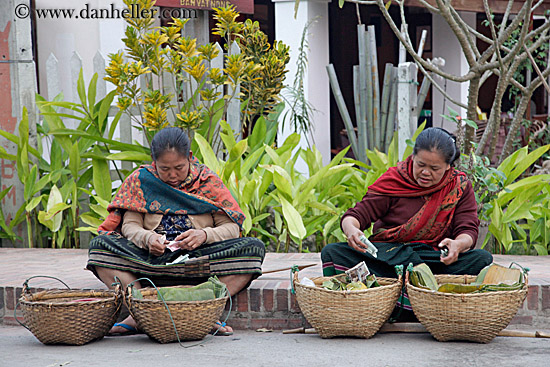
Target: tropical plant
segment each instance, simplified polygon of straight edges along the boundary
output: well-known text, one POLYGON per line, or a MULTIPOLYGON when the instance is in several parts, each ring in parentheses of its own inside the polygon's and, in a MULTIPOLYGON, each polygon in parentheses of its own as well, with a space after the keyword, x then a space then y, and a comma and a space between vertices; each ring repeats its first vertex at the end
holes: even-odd
POLYGON ((32 148, 29 142, 28 115, 25 108, 19 126, 19 136, 0 131, 1 135, 16 144, 18 148, 17 155, 8 157, 16 161, 18 178, 24 185, 24 203, 8 226, 2 218, 0 225, 4 230, 6 236, 13 240, 17 239, 11 229, 21 221, 26 220, 29 242, 29 247, 45 247, 50 246, 47 239, 51 239, 51 247, 79 247, 80 219, 85 223, 96 223, 104 217, 107 210, 103 209, 111 199, 112 191, 111 166, 115 169, 114 181, 123 180, 129 172, 118 167, 117 161, 124 160, 138 164, 149 158, 149 150, 136 144, 125 144, 112 139, 120 117, 120 112, 109 122, 108 112, 116 92, 112 92, 102 99, 96 102, 96 91, 97 75, 92 76, 87 92, 81 71, 77 84, 77 90, 80 101, 76 103, 62 101, 62 95, 55 97, 53 101, 47 101, 38 94, 36 98, 37 104, 44 121, 37 126, 37 149, 32 148), (65 121, 70 119, 77 121, 77 127, 73 129, 66 128, 65 121))
MULTIPOLYGON (((528 148, 524 147, 516 151, 503 161, 497 168, 498 174, 489 176, 487 180, 488 184, 503 188, 498 194, 484 205, 482 215, 490 219, 489 230, 496 241, 494 251, 502 253, 510 251, 514 243, 523 244, 525 253, 529 254, 532 247, 539 255, 548 254, 548 234, 550 230, 550 224, 548 220, 548 188, 550 181, 550 175, 534 175, 516 181, 531 165, 550 149, 550 144, 528 153, 528 148)), ((485 240, 483 246, 487 244, 492 237, 488 236, 485 240)))
MULTIPOLYGON (((110 62, 106 70, 106 79, 116 86, 119 108, 129 115, 132 121, 142 129, 149 141, 158 130, 170 125, 186 129, 191 138, 196 129, 217 151, 221 144, 219 137, 219 121, 228 119, 229 107, 235 103, 239 114, 239 98, 243 99, 247 106, 243 111, 246 117, 251 121, 265 110, 269 112, 277 101, 289 58, 289 48, 281 42, 270 45, 265 34, 259 30, 258 22, 237 22, 238 14, 233 5, 214 9, 215 26, 213 33, 225 39, 226 56, 221 55, 221 48, 214 44, 197 45, 196 39, 183 36, 183 29, 188 20, 174 19, 168 26, 154 27, 154 18, 127 18, 126 38, 122 39, 126 50, 110 55, 110 62), (238 53, 233 51, 235 40, 241 45, 242 51, 238 53), (244 92, 242 98, 239 91, 239 85, 244 92), (217 60, 221 56, 223 60, 218 66, 217 60)), ((137 6, 144 10, 151 9, 155 2, 151 0, 123 0, 127 7, 137 6)))
POLYGON ((243 129, 247 129, 247 135, 251 133, 254 122, 260 115, 270 113, 281 100, 280 95, 281 91, 284 86, 285 74, 289 71, 285 68, 290 60, 289 47, 280 41, 274 42, 273 46, 270 45, 266 34, 260 30, 259 22, 247 19, 242 26, 239 36, 236 40, 242 53, 255 64, 261 66, 246 76, 241 86, 242 93, 241 100, 246 103, 242 112, 244 118, 243 129))

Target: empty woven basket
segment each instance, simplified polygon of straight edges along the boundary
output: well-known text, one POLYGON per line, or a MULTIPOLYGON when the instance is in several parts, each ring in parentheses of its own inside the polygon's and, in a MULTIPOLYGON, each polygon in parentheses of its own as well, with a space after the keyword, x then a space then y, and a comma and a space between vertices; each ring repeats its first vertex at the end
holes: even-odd
MULTIPOLYGON (((333 291, 318 287, 308 286, 300 284, 297 271, 294 275, 294 285, 296 292, 296 297, 301 310, 307 320, 316 330, 322 338, 330 338, 338 336, 350 336, 364 338, 370 338, 380 329, 392 313, 401 290, 401 279, 377 278, 381 286, 359 291, 333 291)), ((317 286, 330 277, 326 277, 311 278, 317 286)))
POLYGON ((24 324, 43 344, 59 344, 82 345, 93 340, 99 339, 106 335, 117 319, 122 301, 122 294, 118 291, 72 290, 49 290, 31 294, 28 288, 24 287, 23 293, 19 301, 24 319, 24 324))
MULTIPOLYGON (((408 295, 414 312, 419 320, 437 341, 464 340, 485 343, 489 342, 502 330, 508 325, 517 312, 527 294, 527 278, 523 289, 516 290, 464 294, 444 293, 420 288, 407 283, 408 295)), ((468 284, 475 281, 476 277, 467 275, 435 275, 438 284, 449 283, 468 284)))
POLYGON ((138 299, 132 296, 131 291, 127 292, 126 297, 129 307, 130 312, 136 321, 139 329, 144 331, 151 338, 161 343, 165 343, 178 341, 178 336, 181 341, 188 340, 199 340, 205 337, 222 315, 228 296, 211 300, 199 301, 165 301, 170 310, 169 314, 163 301, 157 299, 157 290, 153 288, 144 288, 140 290, 144 299, 138 299), (174 322, 171 322, 170 313, 174 322), (177 330, 177 335, 174 327, 174 323, 177 330))

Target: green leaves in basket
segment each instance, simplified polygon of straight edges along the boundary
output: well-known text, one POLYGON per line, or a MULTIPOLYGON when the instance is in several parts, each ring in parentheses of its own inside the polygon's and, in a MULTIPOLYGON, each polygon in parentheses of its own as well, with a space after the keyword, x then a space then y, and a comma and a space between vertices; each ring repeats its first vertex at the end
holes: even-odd
POLYGON ((366 284, 367 288, 370 288, 379 287, 380 285, 377 280, 375 275, 374 274, 369 274, 364 282, 366 284))
POLYGON ((143 299, 143 296, 140 290, 135 288, 136 287, 131 287, 132 295, 133 298, 136 299, 143 299))
POLYGON ((361 290, 368 289, 368 287, 364 284, 361 282, 352 282, 346 285, 346 290, 361 290))
POLYGON ((180 287, 165 287, 159 288, 157 297, 161 301, 161 294, 165 301, 200 301, 213 299, 223 297, 227 294, 227 290, 225 284, 220 281, 217 277, 211 277, 208 281, 193 287, 182 288, 180 287))
POLYGON ((437 291, 438 289, 438 283, 431 270, 424 262, 415 266, 410 274, 410 281, 412 285, 419 287, 426 288, 437 291))
POLYGON ((445 283, 447 284, 442 284, 437 290, 437 291, 447 293, 471 293, 482 290, 482 285, 459 284, 445 283))
POLYGON ((346 282, 339 280, 341 279, 336 278, 332 278, 329 280, 327 280, 322 283, 322 288, 329 290, 339 291, 346 290, 346 286, 347 286, 346 282))
POLYGON ((510 291, 522 289, 524 285, 523 283, 515 282, 517 283, 509 284, 504 284, 504 283, 493 285, 494 284, 489 284, 483 285, 481 291, 483 292, 504 291, 510 291))
POLYGON ((361 282, 357 281, 351 282, 348 276, 342 274, 327 280, 322 283, 321 287, 328 290, 340 291, 344 291, 346 290, 351 291, 364 290, 369 288, 378 287, 380 286, 374 274, 368 275, 365 281, 361 282))
POLYGON ((215 297, 213 289, 192 287, 188 288, 165 287, 159 288, 158 295, 158 299, 161 300, 162 298, 166 301, 200 301, 214 299, 215 297))

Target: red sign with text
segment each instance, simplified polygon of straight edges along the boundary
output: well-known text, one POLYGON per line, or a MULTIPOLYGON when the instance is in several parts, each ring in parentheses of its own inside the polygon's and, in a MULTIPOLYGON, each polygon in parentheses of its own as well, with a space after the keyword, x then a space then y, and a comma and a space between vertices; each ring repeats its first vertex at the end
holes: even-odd
POLYGON ((231 4, 235 5, 237 11, 241 13, 250 14, 254 13, 254 0, 156 0, 156 6, 179 8, 197 9, 210 10, 217 7, 223 7, 231 4))

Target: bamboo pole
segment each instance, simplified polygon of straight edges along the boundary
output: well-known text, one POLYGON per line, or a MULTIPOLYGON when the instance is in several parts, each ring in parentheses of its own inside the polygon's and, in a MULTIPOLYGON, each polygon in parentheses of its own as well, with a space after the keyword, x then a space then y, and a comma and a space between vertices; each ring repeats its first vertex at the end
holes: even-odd
POLYGON ((381 100, 380 113, 380 148, 385 151, 386 144, 387 126, 387 120, 388 116, 390 99, 391 87, 392 67, 393 67, 391 63, 387 63, 385 66, 385 70, 383 82, 383 87, 381 100))
POLYGON ((368 70, 370 70, 369 59, 367 52, 367 45, 365 27, 364 25, 358 25, 357 29, 359 56, 359 74, 360 94, 359 98, 361 102, 361 111, 362 115, 357 120, 357 124, 359 140, 359 146, 361 150, 361 157, 366 156, 365 150, 371 148, 373 135, 370 126, 372 106, 372 93, 371 80, 368 75, 368 70))
POLYGON ((431 87, 431 83, 429 79, 424 77, 418 94, 417 106, 417 110, 420 115, 420 111, 421 112, 430 87, 431 87))
POLYGON ((362 135, 366 133, 366 121, 364 119, 364 101, 361 100, 361 94, 360 69, 360 65, 353 65, 353 87, 354 103, 357 125, 362 124, 362 126, 365 126, 365 129, 361 129, 357 128, 358 144, 360 152, 355 153, 358 160, 365 162, 366 158, 366 146, 363 146, 366 137, 362 135))
POLYGON ((359 153, 357 139, 355 134, 353 124, 344 100, 335 71, 333 64, 329 64, 327 68, 331 89, 343 120, 344 124, 346 127, 348 134, 348 138, 352 147, 352 148, 357 158, 359 153))
POLYGON ((420 42, 419 42, 417 54, 420 56, 418 57, 422 57, 423 51, 427 35, 427 30, 425 29, 423 29, 421 35, 420 42))
POLYGON ((392 66, 391 81, 391 88, 390 95, 389 110, 387 120, 386 132, 385 145, 385 151, 387 151, 389 147, 393 134, 395 127, 395 120, 397 105, 397 68, 394 66, 392 66))
POLYGON ((372 119, 373 133, 372 138, 373 143, 371 149, 376 148, 380 150, 381 148, 380 114, 380 92, 379 75, 377 57, 376 37, 374 25, 368 26, 367 39, 367 49, 371 64, 370 72, 371 72, 372 84, 373 98, 372 119))

